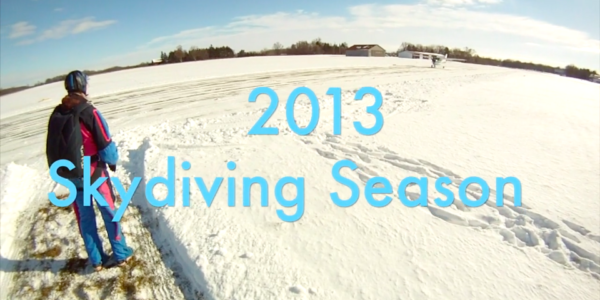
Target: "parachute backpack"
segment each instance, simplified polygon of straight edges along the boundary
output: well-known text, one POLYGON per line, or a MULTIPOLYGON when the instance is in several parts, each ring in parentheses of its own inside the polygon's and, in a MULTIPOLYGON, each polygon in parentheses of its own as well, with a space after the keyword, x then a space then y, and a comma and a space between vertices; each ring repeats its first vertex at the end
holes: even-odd
POLYGON ((65 111, 60 104, 53 111, 49 119, 46 146, 46 154, 49 168, 58 160, 67 160, 74 164, 75 168, 71 170, 63 166, 57 170, 57 174, 61 177, 71 179, 83 177, 83 140, 81 132, 79 115, 85 109, 91 106, 88 102, 83 102, 72 109, 65 111))
MULTIPOLYGON (((83 140, 81 131, 80 114, 86 109, 93 106, 88 102, 84 101, 69 109, 65 109, 62 104, 56 106, 49 118, 46 146, 46 154, 48 165, 51 168, 53 164, 60 160, 66 160, 72 163, 76 167, 70 170, 66 167, 61 167, 57 169, 57 174, 62 177, 68 179, 83 178, 84 173, 83 156, 83 140)), ((66 76, 65 81, 65 88, 69 93, 77 92, 87 93, 87 76, 79 71, 73 71, 66 76)), ((92 181, 94 181, 98 174, 92 174, 92 181)))

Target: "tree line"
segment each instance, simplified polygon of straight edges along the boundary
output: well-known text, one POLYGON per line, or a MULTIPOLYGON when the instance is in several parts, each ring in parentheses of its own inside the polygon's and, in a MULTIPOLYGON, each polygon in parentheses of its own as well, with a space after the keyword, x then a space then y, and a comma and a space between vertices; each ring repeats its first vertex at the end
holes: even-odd
MULTIPOLYGON (((160 64, 166 64, 226 58, 280 55, 344 55, 348 47, 347 43, 327 43, 318 38, 311 41, 299 41, 287 47, 278 42, 270 48, 265 48, 259 51, 250 51, 240 50, 236 53, 230 46, 215 46, 211 45, 207 48, 191 47, 187 50, 180 46, 168 52, 160 52, 160 64)), ((475 50, 468 47, 462 48, 451 48, 441 45, 423 45, 404 42, 397 51, 405 50, 444 54, 448 54, 448 58, 459 59, 466 63, 496 66, 539 71, 543 72, 554 73, 558 67, 515 60, 505 59, 504 60, 478 56, 475 50)), ((591 80, 593 76, 597 75, 596 71, 580 68, 573 65, 569 65, 564 68, 564 75, 585 80, 591 80)), ((22 86, 0 89, 0 96, 16 92, 37 86, 62 81, 67 74, 63 74, 32 85, 22 86)), ((150 66, 158 63, 144 62, 137 65, 127 66, 117 66, 102 70, 84 70, 85 74, 92 75, 150 66)), ((387 52, 391 57, 396 54, 387 52)))
MULTIPOLYGON (((558 67, 535 63, 509 59, 496 59, 477 55, 475 50, 467 47, 462 49, 458 48, 450 48, 440 45, 427 45, 413 44, 406 42, 399 47, 398 51, 403 51, 405 50, 443 54, 442 55, 448 54, 448 58, 459 59, 466 63, 504 67, 537 71, 551 73, 556 73, 558 67)), ((598 75, 596 71, 583 68, 579 68, 571 64, 564 68, 564 76, 587 80, 591 80, 594 76, 598 75)))
POLYGON ((271 48, 266 48, 260 51, 246 51, 242 49, 235 53, 233 49, 228 46, 215 47, 211 45, 207 48, 192 47, 188 50, 183 49, 182 46, 178 46, 173 50, 167 53, 162 51, 160 54, 161 63, 177 63, 202 60, 243 57, 282 55, 344 55, 348 47, 346 43, 337 44, 333 44, 321 41, 321 39, 316 39, 311 42, 305 41, 300 41, 287 47, 278 42, 274 44, 271 48))

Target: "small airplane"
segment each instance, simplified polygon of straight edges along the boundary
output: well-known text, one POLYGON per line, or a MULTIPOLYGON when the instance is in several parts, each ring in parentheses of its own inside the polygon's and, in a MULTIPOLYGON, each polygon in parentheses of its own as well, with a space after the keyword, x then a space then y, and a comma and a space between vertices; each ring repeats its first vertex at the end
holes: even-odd
POLYGON ((444 57, 435 55, 436 56, 432 56, 432 63, 431 67, 434 68, 439 67, 437 66, 442 66, 442 68, 445 68, 445 64, 447 60, 447 55, 449 54, 446 54, 443 56, 444 57))

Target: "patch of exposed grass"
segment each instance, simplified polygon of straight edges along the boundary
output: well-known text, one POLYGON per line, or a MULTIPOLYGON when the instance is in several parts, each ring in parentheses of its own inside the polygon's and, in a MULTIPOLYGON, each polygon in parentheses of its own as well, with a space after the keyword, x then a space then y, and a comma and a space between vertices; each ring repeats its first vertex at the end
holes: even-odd
POLYGON ((128 297, 132 297, 134 295, 138 293, 140 288, 155 286, 159 285, 160 283, 154 275, 150 274, 141 274, 140 272, 149 267, 151 268, 157 266, 151 266, 144 262, 142 262, 138 257, 133 257, 124 268, 119 277, 118 282, 119 286, 118 287, 121 292, 125 293, 128 297))
POLYGON ((40 290, 40 298, 38 299, 49 299, 50 296, 53 290, 53 288, 52 286, 44 285, 40 290))
POLYGON ((45 258, 55 258, 59 256, 62 252, 62 248, 58 245, 55 245, 50 248, 43 251, 32 253, 32 257, 40 259, 45 258))
MULTIPOLYGON (((126 266, 106 269, 98 273, 94 272, 89 264, 79 232, 72 207, 56 207, 49 202, 35 211, 35 217, 28 219, 23 217, 23 224, 32 224, 21 252, 22 259, 16 265, 17 269, 14 278, 14 288, 10 294, 13 299, 112 299, 117 298, 132 299, 140 295, 149 295, 169 282, 157 274, 158 268, 163 268, 161 259, 148 259, 143 257, 150 255, 160 257, 157 249, 146 249, 149 245, 153 245, 150 233, 143 228, 138 210, 134 207, 129 207, 121 221, 124 228, 136 228, 131 232, 126 233, 128 241, 135 249, 135 244, 145 245, 143 250, 136 253, 126 266), (58 230, 65 226, 71 226, 74 230, 58 230)), ((103 227, 99 226, 99 233, 103 242, 104 249, 108 251, 111 249, 106 232, 103 227)), ((104 224, 96 206, 97 224, 104 224)), ((58 195, 59 199, 67 199, 68 195, 58 195)))

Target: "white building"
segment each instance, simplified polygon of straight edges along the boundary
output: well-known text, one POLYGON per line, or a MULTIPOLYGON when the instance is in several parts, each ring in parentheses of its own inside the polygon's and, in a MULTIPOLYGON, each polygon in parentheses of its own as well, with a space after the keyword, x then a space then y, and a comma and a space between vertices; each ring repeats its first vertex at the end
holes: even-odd
POLYGON ((402 58, 419 59, 430 59, 434 56, 443 57, 443 55, 442 54, 434 53, 422 52, 405 50, 403 51, 398 52, 398 57, 402 58))

